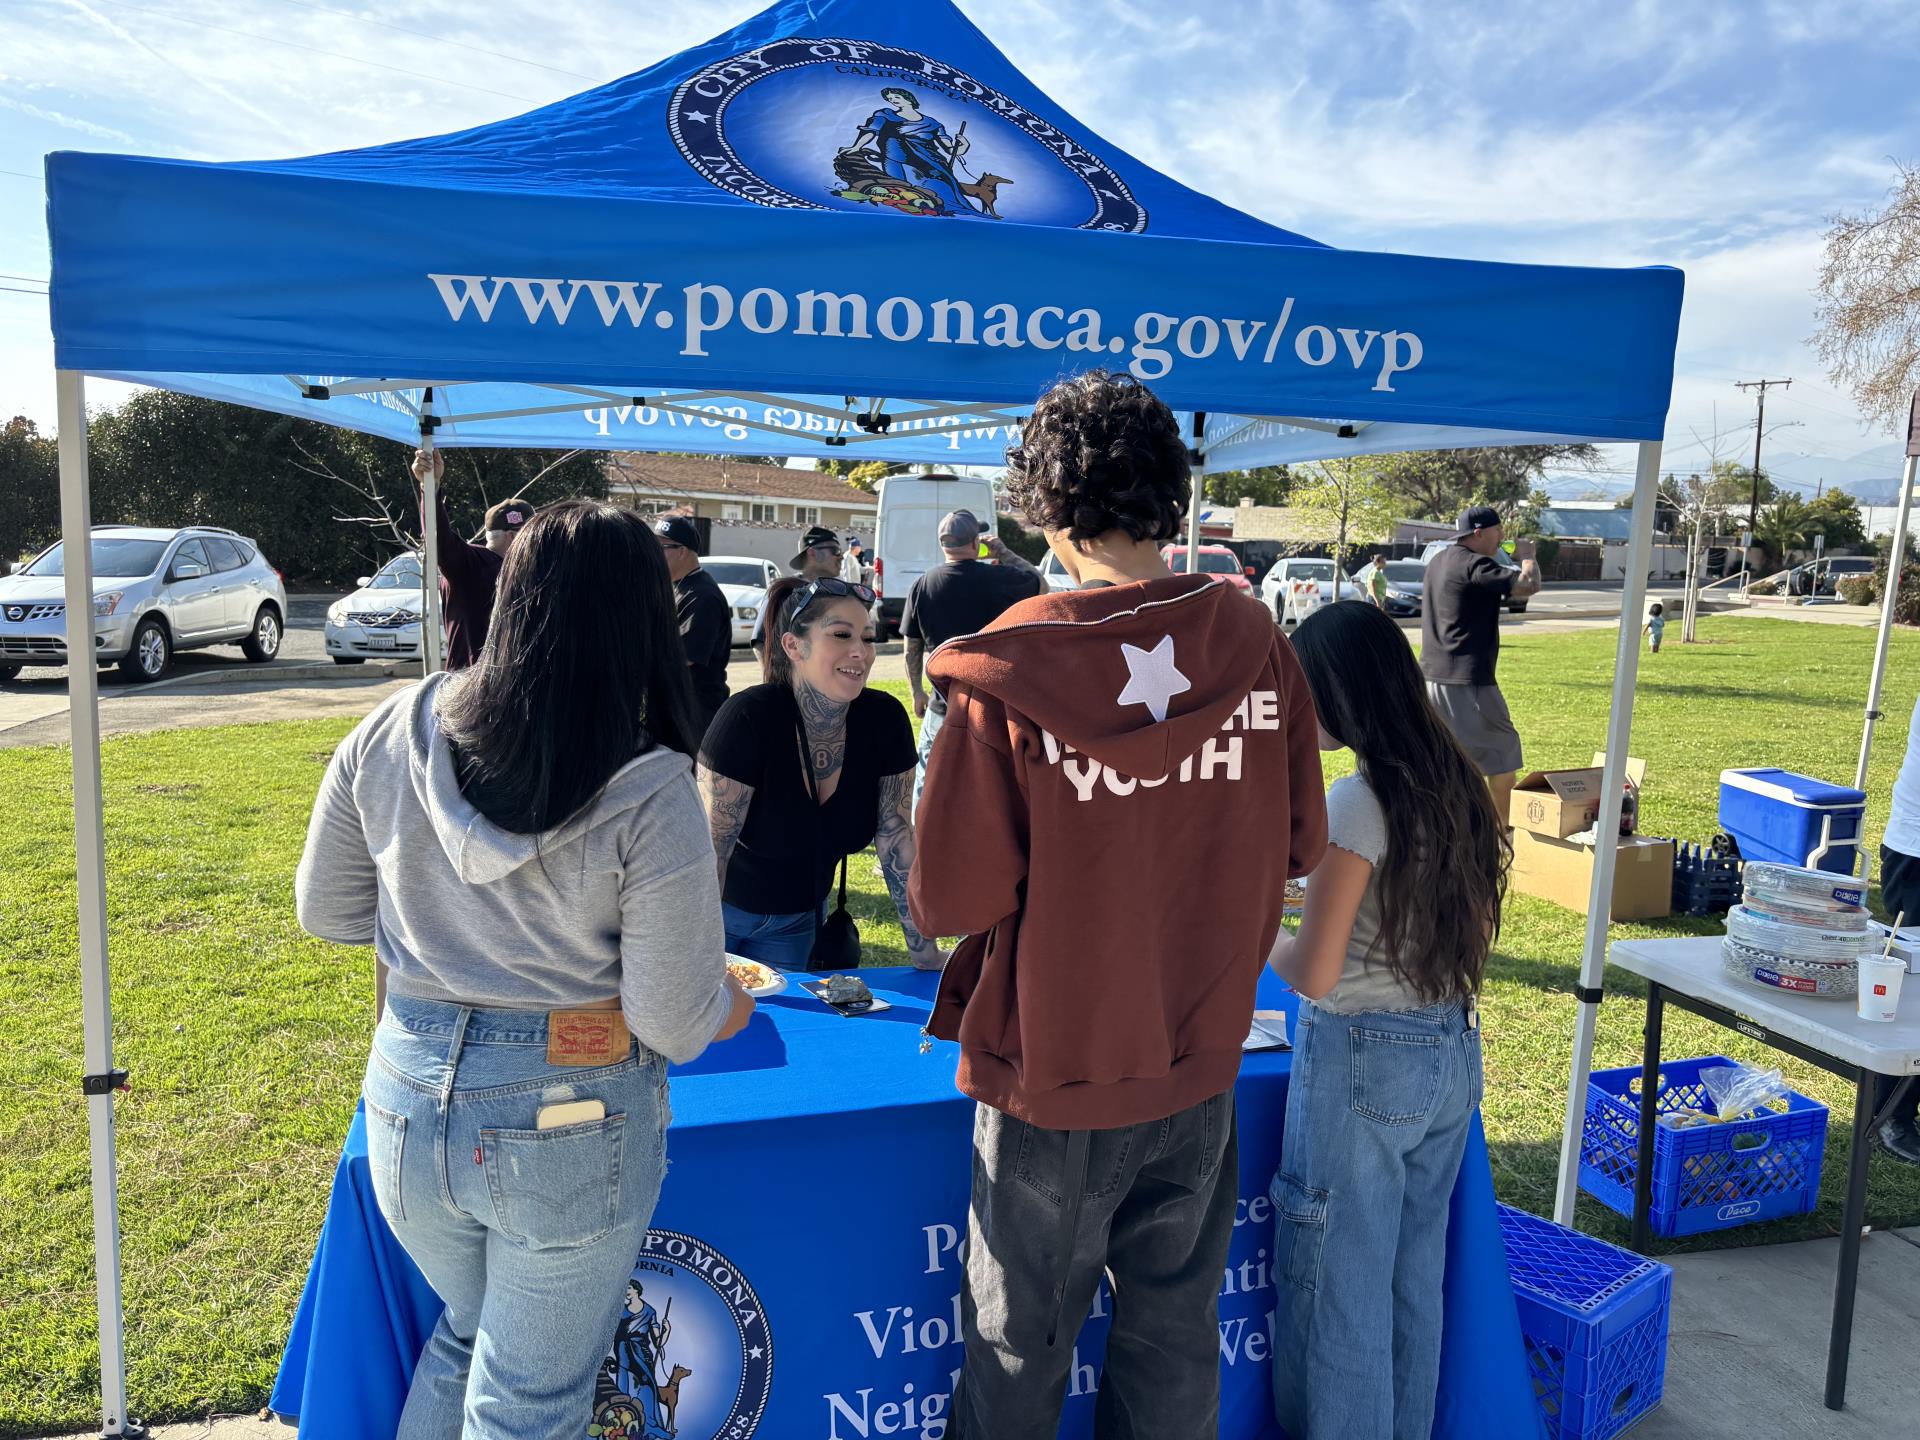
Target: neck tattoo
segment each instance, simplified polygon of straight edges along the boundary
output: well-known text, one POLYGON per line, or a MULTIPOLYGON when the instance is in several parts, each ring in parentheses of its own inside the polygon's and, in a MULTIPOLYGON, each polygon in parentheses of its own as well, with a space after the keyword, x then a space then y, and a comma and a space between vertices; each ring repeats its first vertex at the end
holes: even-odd
POLYGON ((846 721, 849 704, 830 699, 796 676, 794 683, 794 691, 805 726, 808 753, 816 783, 823 782, 842 767, 844 761, 846 721))

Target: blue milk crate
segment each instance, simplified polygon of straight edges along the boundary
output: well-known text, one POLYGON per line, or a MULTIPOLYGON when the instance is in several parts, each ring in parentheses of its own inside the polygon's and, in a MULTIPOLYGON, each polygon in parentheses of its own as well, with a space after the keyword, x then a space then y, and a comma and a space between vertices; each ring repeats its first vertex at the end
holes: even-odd
MULTIPOLYGON (((1681 1129, 1656 1127, 1651 1210, 1652 1233, 1664 1238, 1681 1237, 1813 1211, 1817 1202, 1828 1120, 1827 1107, 1791 1091, 1782 1106, 1751 1118, 1681 1129)), ((1594 1071, 1588 1088, 1580 1170, 1580 1186, 1619 1214, 1631 1216, 1638 1161, 1641 1066, 1594 1071)), ((1657 1110, 1697 1109, 1711 1113, 1713 1105, 1698 1077, 1705 1068, 1734 1064, 1721 1056, 1662 1063, 1657 1110)))
POLYGON ((1863 792, 1778 768, 1723 770, 1720 791, 1720 823, 1736 839, 1744 861, 1765 861, 1850 875, 1858 873, 1866 797, 1863 792))
POLYGON ((1536 1398, 1548 1440, 1611 1440, 1649 1413, 1662 1400, 1669 1334, 1672 1272, 1669 1267, 1527 1213, 1500 1204, 1500 1221, 1536 1398))

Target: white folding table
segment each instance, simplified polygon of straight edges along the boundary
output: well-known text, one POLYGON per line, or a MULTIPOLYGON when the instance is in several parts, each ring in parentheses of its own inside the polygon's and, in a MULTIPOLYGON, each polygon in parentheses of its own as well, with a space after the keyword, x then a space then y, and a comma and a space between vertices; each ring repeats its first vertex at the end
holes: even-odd
POLYGON ((1877 1076, 1910 1077, 1920 1075, 1920 975, 1910 978, 1895 1022, 1861 1021, 1854 1004, 1773 990, 1728 975, 1724 970, 1719 937, 1615 943, 1608 961, 1649 981, 1632 1239, 1633 1248, 1644 1253, 1648 1247, 1663 1007, 1672 1004, 1854 1082, 1855 1090, 1853 1129, 1829 1351, 1825 1404, 1833 1410, 1843 1408, 1864 1215, 1869 1154, 1877 1114, 1874 1100, 1877 1076))

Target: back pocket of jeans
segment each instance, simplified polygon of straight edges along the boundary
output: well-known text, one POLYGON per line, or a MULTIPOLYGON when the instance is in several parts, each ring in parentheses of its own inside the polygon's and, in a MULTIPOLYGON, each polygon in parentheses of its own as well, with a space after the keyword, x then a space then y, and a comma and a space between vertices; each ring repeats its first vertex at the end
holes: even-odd
POLYGON ((1316 1293, 1325 1239, 1328 1192, 1311 1188, 1284 1172, 1276 1172, 1268 1193, 1275 1212, 1275 1273, 1306 1293, 1316 1293))
POLYGON ((370 1172, 374 1180, 376 1198, 380 1211, 391 1225, 404 1219, 401 1178, 407 1118, 363 1099, 370 1172))
POLYGON ((611 1232, 617 1211, 625 1115, 613 1115, 600 1120, 548 1130, 481 1129, 480 1139, 487 1182, 499 1228, 506 1237, 532 1249, 574 1248, 592 1244, 611 1232))
POLYGON ((1430 1117, 1437 1102, 1442 1078, 1441 1036, 1355 1027, 1349 1030, 1352 1058, 1351 1107, 1358 1115, 1386 1125, 1412 1124, 1430 1117))

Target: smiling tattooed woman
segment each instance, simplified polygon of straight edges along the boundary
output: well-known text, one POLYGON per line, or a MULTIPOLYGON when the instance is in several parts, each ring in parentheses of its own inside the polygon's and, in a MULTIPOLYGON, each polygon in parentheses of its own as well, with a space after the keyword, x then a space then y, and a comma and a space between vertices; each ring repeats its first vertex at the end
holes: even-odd
POLYGON ((767 682, 734 695, 719 711, 704 739, 696 775, 716 847, 728 952, 783 968, 806 969, 833 879, 842 859, 874 843, 881 870, 903 926, 912 963, 921 968, 939 968, 943 958, 936 943, 916 930, 908 912, 907 881, 916 854, 910 804, 917 756, 911 722, 899 700, 865 687, 873 665, 875 637, 868 613, 873 591, 835 579, 776 583, 766 602, 776 618, 766 660, 767 682))

